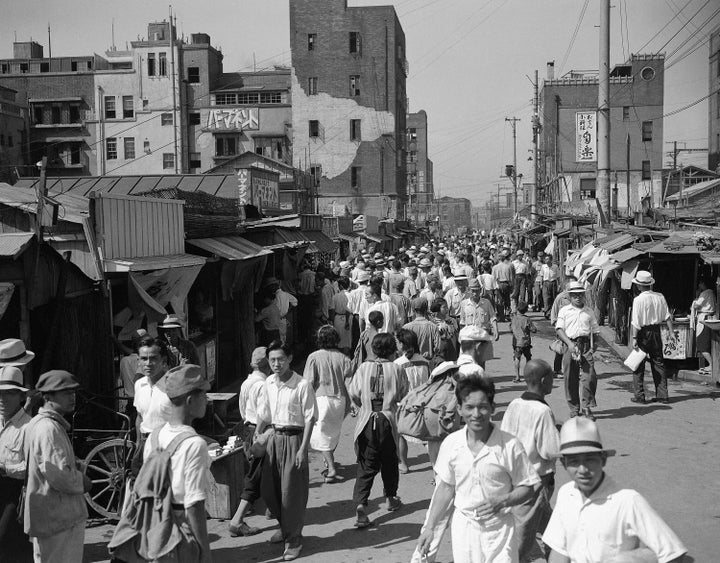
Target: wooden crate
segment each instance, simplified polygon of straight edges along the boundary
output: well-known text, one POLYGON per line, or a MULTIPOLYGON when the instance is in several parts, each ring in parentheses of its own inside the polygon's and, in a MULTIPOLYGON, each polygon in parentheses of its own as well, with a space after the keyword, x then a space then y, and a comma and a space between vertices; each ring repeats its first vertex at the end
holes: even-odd
POLYGON ((210 489, 206 503, 207 514, 212 518, 223 519, 231 519, 240 503, 240 494, 242 493, 247 461, 243 449, 239 448, 213 459, 211 465, 210 489))

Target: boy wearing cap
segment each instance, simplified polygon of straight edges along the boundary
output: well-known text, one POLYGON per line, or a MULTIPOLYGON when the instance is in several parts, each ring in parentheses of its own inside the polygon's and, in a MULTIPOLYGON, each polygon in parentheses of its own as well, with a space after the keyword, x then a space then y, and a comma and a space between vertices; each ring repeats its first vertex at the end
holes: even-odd
POLYGON ((574 417, 581 413, 580 409, 582 406, 582 415, 595 420, 591 408, 596 407, 595 395, 597 386, 593 355, 595 351, 599 328, 594 312, 585 305, 585 289, 582 283, 573 282, 569 285, 568 292, 571 302, 560 310, 555 326, 557 335, 567 346, 563 359, 563 369, 565 381, 565 392, 570 412, 570 417, 574 417))
POLYGON ((24 515, 25 532, 31 537, 35 561, 45 563, 61 563, 82 561, 83 555, 85 523, 88 515, 84 494, 90 491, 92 484, 89 478, 79 469, 68 434, 71 425, 63 418, 75 410, 75 391, 81 386, 68 371, 54 370, 41 374, 36 387, 42 394, 45 403, 26 428, 24 452, 27 463, 27 478, 24 515))
MULTIPOLYGON (((635 350, 641 349, 647 354, 647 358, 650 362, 653 379, 656 390, 655 400, 662 403, 669 403, 667 380, 668 370, 663 355, 663 347, 660 328, 664 322, 667 326, 671 339, 674 339, 673 319, 664 296, 660 293, 652 291, 655 281, 649 271, 638 271, 632 282, 638 287, 640 293, 633 300, 631 321, 632 333, 632 345, 635 350)), ((643 360, 633 374, 634 396, 631 401, 637 403, 645 403, 644 376, 646 360, 643 360)))
MULTIPOLYGON (((198 435, 191 425, 194 420, 201 418, 205 415, 207 404, 207 392, 210 388, 209 382, 204 378, 200 367, 192 364, 185 364, 169 370, 160 384, 171 403, 171 412, 168 420, 161 428, 154 430, 157 434, 157 444, 160 449, 166 449, 174 438, 184 434, 189 436, 182 440, 170 459, 171 467, 171 483, 173 508, 181 511, 201 549, 201 562, 211 562, 211 556, 206 521, 205 503, 210 485, 209 470, 211 462, 206 441, 198 435)), ((152 455, 153 439, 149 437, 144 447, 144 459, 152 455)))
POLYGON ((543 536, 544 545, 552 549, 548 563, 586 563, 641 562, 678 563, 683 561, 686 549, 675 534, 637 491, 620 487, 604 470, 608 457, 614 455, 614 450, 604 449, 596 423, 586 418, 573 418, 564 423, 560 433, 560 455, 562 463, 572 480, 560 488, 554 510, 543 536))
POLYGON ((27 390, 23 385, 23 374, 19 368, 7 365, 0 367, 0 561, 16 561, 22 562, 32 560, 32 552, 29 541, 16 517, 17 509, 26 473, 26 463, 23 448, 24 439, 27 427, 31 419, 30 415, 22 408, 27 390))
POLYGON ((530 360, 525 364, 524 377, 527 389, 520 397, 510 402, 502 420, 501 429, 518 438, 535 470, 540 477, 541 483, 534 488, 533 496, 515 509, 516 523, 516 535, 518 539, 520 562, 535 561, 539 551, 536 540, 536 533, 544 531, 552 511, 550 504, 555 485, 555 467, 560 445, 559 436, 554 416, 551 409, 545 401, 545 396, 552 392, 554 374, 550 365, 542 360, 530 360))
POLYGON ((459 336, 460 352, 456 362, 459 367, 459 373, 461 377, 468 377, 473 375, 484 376, 485 372, 479 361, 483 359, 482 345, 491 338, 485 330, 475 325, 469 325, 460 330, 459 336))

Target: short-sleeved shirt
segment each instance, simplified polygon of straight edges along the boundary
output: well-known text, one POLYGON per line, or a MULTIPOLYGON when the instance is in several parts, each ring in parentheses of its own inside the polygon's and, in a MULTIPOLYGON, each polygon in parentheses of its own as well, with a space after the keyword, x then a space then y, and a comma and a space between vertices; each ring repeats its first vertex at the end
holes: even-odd
MULTIPOLYGON (((467 428, 463 428, 449 435, 442 443, 434 469, 439 479, 455 488, 454 506, 459 510, 474 511, 481 503, 489 498, 506 494, 520 486, 532 486, 541 481, 520 444, 516 438, 494 426, 485 445, 475 457, 467 443, 467 428)), ((509 508, 502 511, 508 514, 509 508)))
POLYGON ((239 398, 239 411, 244 422, 256 425, 258 424, 257 409, 263 390, 266 378, 266 374, 258 370, 254 370, 242 384, 240 389, 239 398))
POLYGON ((511 319, 510 327, 513 337, 513 345, 519 347, 526 347, 531 345, 531 338, 530 333, 533 326, 532 320, 524 314, 517 313, 511 319))
POLYGON ((462 293, 456 286, 453 287, 446 293, 445 298, 448 308, 450 316, 455 317, 459 317, 460 315, 461 304, 465 299, 469 297, 469 292, 462 293))
POLYGON ((168 421, 172 411, 172 405, 166 393, 158 388, 157 384, 151 385, 146 376, 135 382, 135 392, 134 405, 142 419, 140 427, 142 432, 148 433, 160 427, 168 421))
POLYGON ((258 418, 270 424, 283 427, 303 427, 313 418, 317 421, 318 413, 315 395, 312 385, 298 374, 293 372, 289 379, 284 383, 280 381, 277 375, 273 374, 267 378, 258 409, 258 418))
POLYGON ((439 352, 441 345, 441 341, 440 332, 436 324, 424 317, 419 317, 409 323, 405 324, 402 328, 410 330, 416 334, 418 338, 418 351, 425 359, 430 360, 439 352))
POLYGON ((660 293, 652 291, 642 291, 633 301, 631 320, 631 325, 638 330, 642 327, 661 324, 669 318, 670 314, 665 297, 660 293))
POLYGON ((429 362, 422 355, 415 353, 411 359, 403 354, 393 361, 394 363, 402 368, 408 381, 409 389, 413 389, 427 382, 429 378, 429 362))
MULTIPOLYGON (((171 473, 172 503, 181 504, 188 508, 198 502, 204 502, 207 498, 210 485, 210 467, 211 461, 205 440, 197 434, 191 426, 186 425, 172 426, 166 423, 159 431, 158 444, 161 449, 166 448, 175 437, 184 433, 191 433, 196 434, 182 441, 171 458, 171 473)), ((145 443, 144 458, 147 459, 152 453, 152 445, 149 438, 145 443)))
POLYGON ((0 420, 0 469, 9 477, 20 480, 25 479, 26 467, 26 462, 23 449, 26 426, 32 419, 22 407, 8 420, 0 420))
POLYGON ((631 489, 621 489, 606 473, 602 482, 588 499, 571 481, 559 489, 555 507, 542 539, 545 544, 574 563, 602 563, 611 559, 619 553, 636 549, 643 544, 654 552, 659 563, 675 560, 687 551, 681 541, 639 493, 631 489))
POLYGON ((557 320, 555 326, 556 329, 563 329, 568 338, 573 339, 580 337, 588 337, 591 333, 595 334, 599 334, 599 327, 594 313, 589 307, 578 308, 571 304, 565 306, 559 311, 557 320))
POLYGON ((474 325, 487 330, 490 330, 492 326, 492 321, 496 319, 496 313, 490 301, 482 297, 477 303, 470 298, 463 300, 460 306, 460 326, 467 326, 474 325))

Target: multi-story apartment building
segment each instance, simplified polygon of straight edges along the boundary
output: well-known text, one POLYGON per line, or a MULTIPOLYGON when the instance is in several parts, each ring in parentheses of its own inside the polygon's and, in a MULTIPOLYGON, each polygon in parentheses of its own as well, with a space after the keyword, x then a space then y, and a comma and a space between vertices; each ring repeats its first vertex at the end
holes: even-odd
POLYGON ((464 234, 467 230, 472 228, 471 204, 470 199, 445 196, 436 200, 439 220, 439 226, 441 234, 464 234))
POLYGON ((432 162, 428 157, 428 129, 427 114, 423 109, 418 112, 407 114, 407 181, 408 203, 408 216, 413 219, 419 224, 424 224, 432 215, 431 207, 434 197, 432 162))
POLYGON ((17 167, 23 160, 22 150, 26 139, 26 128, 24 111, 16 102, 16 91, 10 88, 0 86, 0 182, 10 182, 18 175, 17 167))
MULTIPOLYGON (((617 208, 624 213, 629 207, 636 211, 644 202, 657 206, 661 205, 662 191, 664 75, 664 54, 633 54, 628 61, 613 68, 610 74, 610 159, 612 188, 617 185, 617 208), (630 145, 629 167, 627 156, 628 138, 630 145), (630 177, 629 187, 626 179, 628 170, 630 177)), ((545 180, 540 192, 541 202, 571 201, 595 198, 597 173, 596 130, 596 111, 598 104, 598 71, 571 71, 558 79, 554 78, 554 66, 551 62, 540 92, 542 132, 540 138, 540 147, 545 180)))
POLYGON ((720 172, 720 25, 711 32, 709 47, 710 51, 709 56, 709 101, 708 108, 709 112, 708 139, 708 147, 709 151, 708 162, 708 169, 720 172))
POLYGON ((292 94, 292 127, 294 160, 313 171, 318 181, 319 211, 337 204, 344 204, 354 213, 403 218, 406 200, 406 161, 405 148, 407 103, 406 90, 407 65, 404 33, 393 6, 348 7, 347 0, 290 0, 290 39, 292 58, 291 90, 292 94))

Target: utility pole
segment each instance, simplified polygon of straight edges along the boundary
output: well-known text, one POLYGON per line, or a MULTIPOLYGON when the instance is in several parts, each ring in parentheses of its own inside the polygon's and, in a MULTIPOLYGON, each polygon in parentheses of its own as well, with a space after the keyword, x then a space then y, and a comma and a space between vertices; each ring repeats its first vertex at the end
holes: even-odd
POLYGON ((538 70, 535 70, 534 93, 533 132, 533 153, 534 175, 534 182, 532 188, 530 204, 531 204, 531 221, 535 220, 537 212, 537 192, 540 179, 540 173, 539 154, 538 141, 540 129, 539 112, 539 84, 538 70))
POLYGON ((627 207, 627 213, 629 218, 631 211, 631 205, 630 196, 631 192, 630 187, 630 152, 631 144, 630 135, 628 131, 626 142, 626 185, 627 207))
POLYGON ((600 36, 598 105, 597 128, 598 133, 597 162, 597 188, 601 217, 601 224, 607 227, 609 223, 608 216, 610 209, 610 138, 609 77, 610 55, 610 0, 600 0, 600 36))
POLYGON ((518 121, 522 121, 519 118, 513 117, 511 118, 505 118, 505 122, 510 122, 512 126, 513 136, 513 160, 512 179, 514 191, 514 199, 513 212, 516 217, 518 211, 517 200, 517 152, 517 142, 516 125, 518 121))
POLYGON ((173 21, 172 6, 169 6, 169 28, 170 36, 171 58, 171 86, 172 90, 173 118, 173 135, 174 157, 174 170, 175 174, 178 174, 178 124, 177 97, 176 86, 178 82, 176 78, 175 51, 175 37, 173 21))

